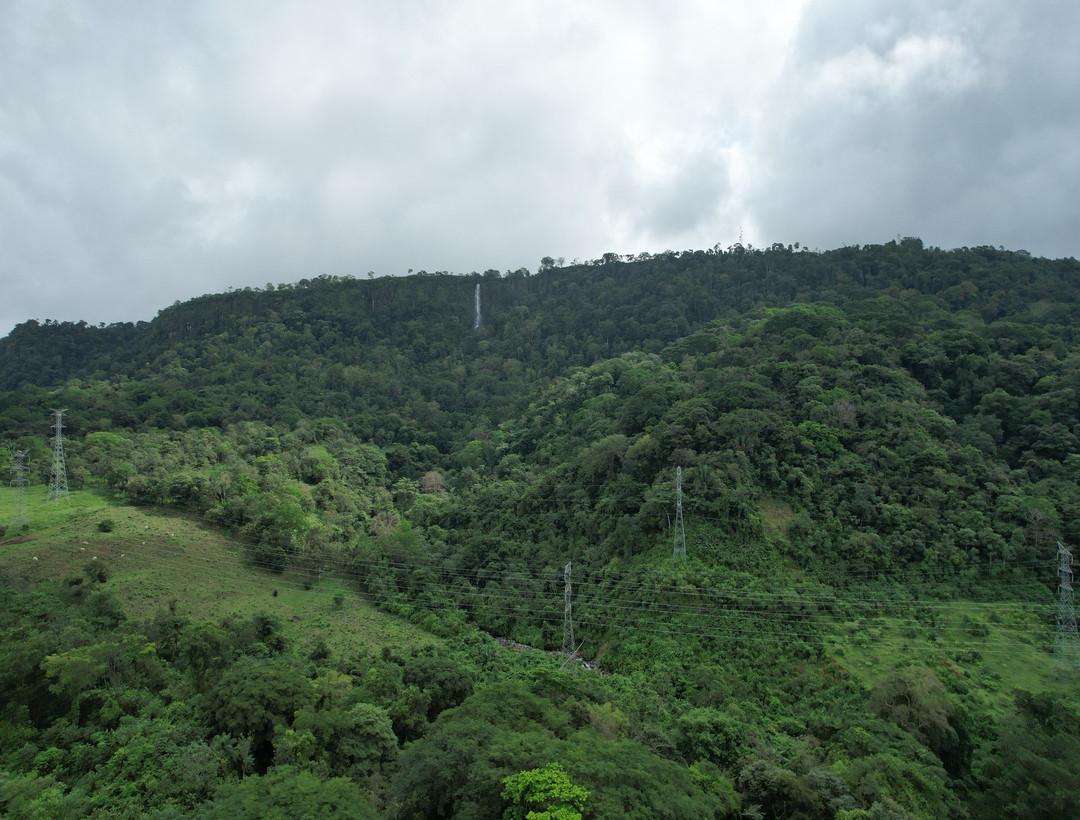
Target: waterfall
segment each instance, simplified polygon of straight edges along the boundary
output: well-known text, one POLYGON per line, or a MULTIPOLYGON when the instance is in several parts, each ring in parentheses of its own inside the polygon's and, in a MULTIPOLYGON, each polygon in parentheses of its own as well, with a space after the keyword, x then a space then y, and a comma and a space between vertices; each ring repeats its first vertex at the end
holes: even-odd
POLYGON ((475 310, 474 329, 480 328, 481 322, 481 298, 480 283, 477 283, 475 287, 474 304, 475 310))

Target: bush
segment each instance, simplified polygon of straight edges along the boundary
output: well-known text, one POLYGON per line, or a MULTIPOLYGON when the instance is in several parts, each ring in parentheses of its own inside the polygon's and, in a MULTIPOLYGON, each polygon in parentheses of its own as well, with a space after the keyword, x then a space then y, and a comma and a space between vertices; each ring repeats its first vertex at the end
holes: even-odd
POLYGON ((114 523, 111 519, 107 518, 102 520, 98 523, 97 527, 100 532, 107 533, 114 531, 114 523))
POLYGON ((320 637, 309 654, 310 661, 318 661, 325 660, 330 657, 331 651, 324 637, 320 637))

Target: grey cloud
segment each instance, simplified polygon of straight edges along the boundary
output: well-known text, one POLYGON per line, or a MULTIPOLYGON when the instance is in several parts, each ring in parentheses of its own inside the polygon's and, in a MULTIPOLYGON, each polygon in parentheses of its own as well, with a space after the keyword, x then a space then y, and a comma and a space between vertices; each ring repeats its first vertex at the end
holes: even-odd
POLYGON ((715 225, 721 205, 731 194, 727 163, 721 153, 703 147, 657 157, 658 168, 646 169, 634 174, 632 161, 621 164, 629 173, 615 175, 609 194, 610 210, 624 215, 627 221, 627 233, 643 237, 648 243, 664 242, 682 247, 682 240, 704 226, 711 227, 715 225))
POLYGON ((824 247, 917 232, 936 244, 992 242, 1044 253, 1075 253, 1073 191, 1077 180, 1075 14, 1068 6, 1045 21, 1025 4, 910 4, 782 0, 761 4, 698 2, 658 10, 648 3, 276 3, 94 4, 16 0, 0 27, 0 332, 27 318, 123 320, 146 319, 177 298, 316 275, 532 267, 546 254, 569 258, 734 242, 744 225, 755 244, 798 240, 824 247))
POLYGON ((1047 255, 1075 255, 1078 208, 1066 193, 1080 182, 1077 154, 1080 120, 1063 99, 1080 97, 1074 48, 1080 13, 1062 4, 909 4, 898 17, 895 4, 852 2, 808 3, 794 55, 778 85, 752 150, 762 179, 770 181, 747 200, 759 233, 785 240, 799 240, 818 246, 886 240, 898 233, 920 235, 928 242, 945 246, 1003 244, 1047 255))

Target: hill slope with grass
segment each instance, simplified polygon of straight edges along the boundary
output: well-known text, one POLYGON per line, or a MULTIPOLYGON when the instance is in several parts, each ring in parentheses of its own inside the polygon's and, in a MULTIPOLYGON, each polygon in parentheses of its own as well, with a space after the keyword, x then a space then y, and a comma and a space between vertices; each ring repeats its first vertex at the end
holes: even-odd
MULTIPOLYGON (((416 647, 439 644, 438 638, 376 609, 338 576, 315 577, 292 571, 269 574, 245 559, 245 546, 219 529, 165 507, 132 507, 114 499, 109 492, 85 490, 73 493, 70 501, 48 501, 44 487, 34 487, 28 494, 28 513, 35 524, 27 535, 3 544, 2 566, 33 584, 41 582, 63 583, 99 572, 126 617, 139 621, 150 620, 164 608, 179 617, 218 620, 266 615, 280 620, 282 634, 302 655, 323 646, 336 654, 379 651, 384 646, 416 647)), ((15 491, 0 488, 0 514, 6 518, 15 491)))

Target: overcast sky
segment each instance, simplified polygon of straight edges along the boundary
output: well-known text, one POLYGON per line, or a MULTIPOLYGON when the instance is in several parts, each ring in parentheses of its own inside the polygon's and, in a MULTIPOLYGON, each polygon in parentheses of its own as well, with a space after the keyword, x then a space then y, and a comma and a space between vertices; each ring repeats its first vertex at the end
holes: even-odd
POLYGON ((6 0, 0 26, 0 335, 26 319, 109 321, 148 319, 176 299, 324 274, 397 275, 413 270, 536 269, 541 256, 590 259, 604 254, 749 244, 800 243, 822 249, 916 235, 942 248, 989 243, 1052 257, 1080 255, 1080 5, 1060 0, 926 0, 783 0, 680 2, 474 2, 386 0, 323 2, 6 0))

